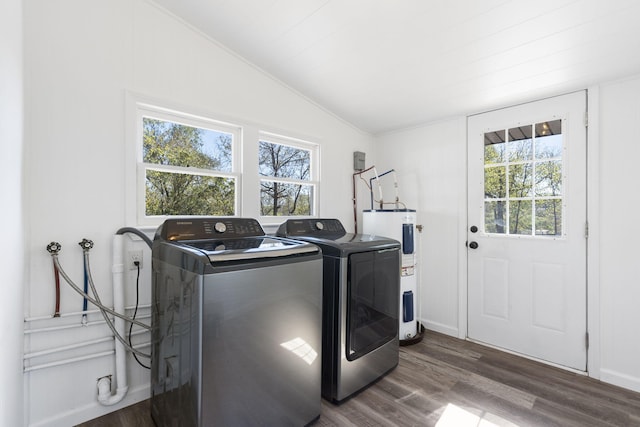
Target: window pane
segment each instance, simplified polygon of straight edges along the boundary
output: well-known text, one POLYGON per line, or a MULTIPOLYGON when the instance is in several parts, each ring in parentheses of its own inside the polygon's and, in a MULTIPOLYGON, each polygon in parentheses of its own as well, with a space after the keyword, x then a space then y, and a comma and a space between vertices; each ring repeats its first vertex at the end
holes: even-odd
POLYGON ((536 159, 542 159, 561 158, 563 146, 563 138, 561 132, 561 120, 556 120, 554 121, 539 123, 535 125, 536 135, 535 145, 536 159))
POLYGON ((549 235, 558 236, 562 234, 562 201, 557 199, 550 200, 537 200, 535 209, 536 215, 536 235, 549 235))
POLYGON ((508 141, 507 146, 508 158, 510 162, 531 160, 533 151, 532 148, 532 126, 530 125, 508 129, 508 141))
POLYGON ((505 161, 505 130, 485 133, 484 138, 484 160, 485 164, 502 163, 505 161))
POLYGON ((485 233, 505 233, 506 213, 506 202, 502 201, 487 201, 485 204, 485 233))
POLYGON ((235 179, 229 178, 204 176, 146 170, 146 190, 145 207, 146 215, 235 215, 235 179))
POLYGON ((188 126, 171 122, 147 118, 143 118, 143 161, 147 163, 216 170, 227 172, 232 172, 232 150, 233 134, 207 129, 188 126))
POLYGON ((556 135, 554 136, 544 137, 536 139, 536 158, 541 159, 560 158, 562 155, 562 135, 556 135))
POLYGON ((531 195, 532 185, 532 163, 526 163, 524 164, 514 164, 509 166, 509 196, 517 198, 528 197, 531 195))
POLYGON ((282 216, 313 215, 313 185, 294 184, 263 180, 261 183, 261 192, 260 196, 261 204, 261 215, 266 216, 282 216))
POLYGON ((532 137, 532 125, 519 126, 521 127, 510 128, 508 131, 508 139, 510 142, 515 141, 526 140, 530 140, 532 137))
POLYGON ((562 119, 557 120, 539 123, 535 124, 535 134, 536 138, 553 135, 558 135, 562 133, 561 129, 562 125, 562 119))
POLYGON ((562 162, 557 160, 556 161, 540 162, 536 163, 536 188, 535 190, 536 196, 562 196, 562 162))
POLYGON ((551 159, 555 158, 557 159, 562 157, 562 135, 556 135, 554 136, 544 137, 536 139, 536 159, 551 159))
POLYGON ((259 172, 261 176, 279 177, 303 180, 310 180, 310 166, 311 162, 310 155, 310 151, 294 147, 272 143, 264 141, 259 141, 259 172))
POLYGON ((514 200, 509 202, 509 233, 511 234, 532 235, 532 202, 529 200, 514 200))
POLYGON ((506 166, 496 166, 494 167, 485 167, 485 181, 484 185, 485 189, 485 198, 506 198, 506 166))

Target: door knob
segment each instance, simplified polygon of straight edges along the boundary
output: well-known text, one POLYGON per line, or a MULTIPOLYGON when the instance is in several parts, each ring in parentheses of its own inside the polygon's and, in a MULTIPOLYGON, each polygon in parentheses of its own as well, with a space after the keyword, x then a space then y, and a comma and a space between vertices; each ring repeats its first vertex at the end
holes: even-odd
POLYGON ((478 243, 474 241, 470 242, 468 246, 469 246, 469 248, 473 249, 477 249, 478 247, 478 243))

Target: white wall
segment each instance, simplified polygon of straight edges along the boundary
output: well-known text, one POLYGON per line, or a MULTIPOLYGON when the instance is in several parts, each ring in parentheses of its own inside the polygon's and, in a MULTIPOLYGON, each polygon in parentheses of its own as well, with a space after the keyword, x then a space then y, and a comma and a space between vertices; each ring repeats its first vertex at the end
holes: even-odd
POLYGON ((3 224, 3 244, 0 250, 3 274, 3 289, 0 301, 0 342, 3 348, 0 352, 0 426, 21 426, 23 398, 21 373, 22 367, 22 286, 24 270, 24 252, 25 230, 22 190, 23 162, 23 108, 22 47, 22 6, 20 0, 8 0, 0 3, 0 150, 0 194, 2 194, 2 209, 0 209, 0 224, 3 224))
MULTIPOLYGON (((94 280, 106 304, 111 301, 110 265, 111 237, 120 227, 138 225, 131 222, 131 137, 128 126, 127 96, 138 94, 200 113, 209 113, 247 124, 247 134, 255 133, 258 127, 310 137, 321 144, 321 173, 320 214, 342 219, 347 227, 353 227, 351 200, 352 151, 371 152, 372 138, 339 120, 151 4, 141 0, 26 0, 24 4, 25 64, 25 88, 26 198, 31 236, 26 242, 28 275, 25 285, 25 316, 46 318, 28 322, 27 328, 55 326, 70 323, 77 328, 66 332, 28 334, 24 347, 28 353, 75 341, 109 335, 105 326, 80 327, 78 317, 48 318, 53 313, 54 287, 51 260, 44 247, 51 241, 59 241, 63 247, 59 260, 72 278, 82 284, 82 253, 77 243, 84 237, 96 243, 90 257, 94 280)), ((148 397, 149 373, 129 360, 130 395, 121 403, 109 408, 98 406, 95 395, 97 377, 113 373, 112 355, 53 368, 35 370, 25 374, 25 425, 72 425, 148 397)), ((150 253, 139 241, 130 243, 144 248, 141 303, 150 303, 149 279, 150 253)), ((59 357, 74 357, 89 352, 108 351, 112 344, 102 344, 33 360, 30 364, 44 363, 59 357)), ((63 284, 61 312, 80 311, 82 300, 63 284)), ((127 305, 133 305, 134 272, 126 272, 127 305)))
MULTIPOLYGON (((380 174, 389 169, 395 169, 398 177, 399 197, 406 207, 417 211, 417 224, 423 225, 423 232, 419 234, 420 242, 419 267, 420 318, 428 328, 455 336, 459 335, 459 319, 458 303, 460 296, 459 282, 464 279, 463 264, 467 260, 459 257, 465 243, 466 205, 466 121, 464 117, 377 136, 375 155, 377 168, 380 174)), ((388 200, 393 193, 384 189, 384 198, 388 200)))
MULTIPOLYGON (((591 334, 590 376, 640 392, 640 341, 637 337, 637 329, 640 322, 640 287, 638 283, 640 275, 640 247, 635 243, 633 231, 640 208, 640 193, 638 189, 637 160, 640 156, 640 139, 636 128, 640 120, 640 75, 622 81, 610 82, 595 87, 590 96, 590 125, 594 129, 589 154, 598 158, 589 160, 589 183, 598 185, 589 189, 590 198, 600 202, 594 206, 590 200, 590 223, 589 288, 589 326, 591 334)), ((466 330, 464 309, 466 296, 466 251, 462 249, 464 245, 466 214, 466 120, 460 118, 376 137, 375 156, 382 170, 394 168, 398 171, 403 201, 410 207, 418 210, 419 223, 426 225, 422 240, 423 252, 421 262, 422 317, 429 328, 456 336, 464 336, 466 330)))
POLYGON ((637 131, 640 120, 640 75, 627 80, 608 83, 600 86, 600 126, 599 189, 600 194, 599 223, 600 282, 601 380, 640 391, 640 340, 637 335, 640 322, 640 247, 634 237, 640 209, 640 198, 638 168, 638 159, 640 155, 640 136, 637 131))

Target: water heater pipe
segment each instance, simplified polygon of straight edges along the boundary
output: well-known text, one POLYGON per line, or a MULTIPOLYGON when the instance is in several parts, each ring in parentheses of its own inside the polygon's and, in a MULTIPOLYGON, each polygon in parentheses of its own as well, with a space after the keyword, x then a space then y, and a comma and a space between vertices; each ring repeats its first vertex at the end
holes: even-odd
MULTIPOLYGON (((126 367, 126 351, 122 342, 114 337, 115 347, 115 372, 116 390, 115 394, 111 395, 111 379, 107 377, 100 378, 98 382, 98 400, 100 404, 108 406, 119 403, 125 396, 128 390, 128 385, 126 367)), ((113 263, 112 268, 113 290, 113 307, 114 311, 120 313, 124 312, 124 294, 123 277, 124 271, 123 242, 123 235, 114 235, 113 240, 113 251, 112 255, 113 263)), ((125 321, 117 316, 114 320, 114 325, 117 332, 121 336, 125 336, 125 321)))
MULTIPOLYGON (((359 176, 362 180, 362 174, 366 172, 375 168, 375 165, 368 168, 354 173, 353 172, 352 179, 352 183, 353 195, 352 200, 353 204, 354 222, 355 233, 358 233, 357 210, 356 182, 356 176, 359 176)), ((371 189, 369 185, 370 192, 371 189)), ((366 180, 365 183, 366 185, 366 180)))
POLYGON ((382 198, 382 193, 380 179, 388 174, 392 173, 393 177, 395 193, 395 199, 394 203, 397 210, 401 203, 404 207, 404 203, 400 202, 399 199, 398 184, 396 171, 393 168, 381 174, 377 174, 373 177, 369 179, 369 183, 371 203, 371 209, 374 210, 374 200, 380 204, 380 209, 384 209, 384 204, 391 204, 389 203, 385 203, 382 198), (373 194, 373 181, 374 179, 378 181, 378 185, 380 190, 380 200, 375 200, 373 194))
MULTIPOLYGON (((384 203, 384 201, 382 192, 382 188, 379 177, 377 171, 377 170, 374 165, 373 170, 378 184, 379 196, 379 201, 380 207, 382 210, 384 203)), ((373 194, 373 188, 370 188, 370 189, 373 194)))

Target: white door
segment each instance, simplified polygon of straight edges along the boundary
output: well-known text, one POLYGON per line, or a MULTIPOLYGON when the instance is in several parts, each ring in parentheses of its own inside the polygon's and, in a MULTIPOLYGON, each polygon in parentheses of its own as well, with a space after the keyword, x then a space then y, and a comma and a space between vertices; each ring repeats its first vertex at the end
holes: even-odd
POLYGON ((586 91, 566 95, 468 117, 468 338, 532 357, 586 372, 586 91))

